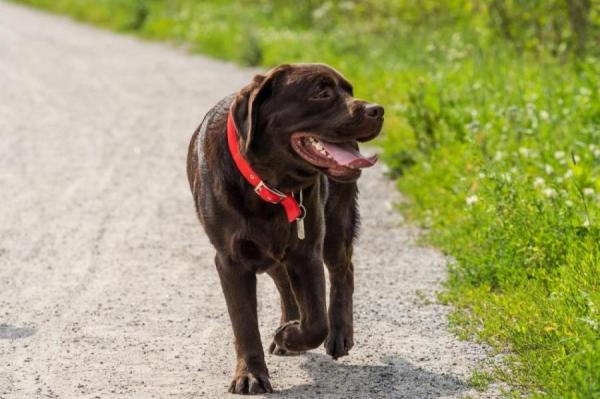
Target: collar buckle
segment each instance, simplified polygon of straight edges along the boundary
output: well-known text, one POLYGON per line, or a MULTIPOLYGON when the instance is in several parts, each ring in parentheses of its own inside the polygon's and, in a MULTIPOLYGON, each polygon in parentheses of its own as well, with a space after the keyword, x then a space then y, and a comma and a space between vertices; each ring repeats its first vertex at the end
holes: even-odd
POLYGON ((268 202, 275 204, 279 204, 283 199, 287 197, 285 194, 276 189, 271 188, 265 184, 263 180, 260 180, 258 184, 254 188, 255 193, 263 199, 268 202))

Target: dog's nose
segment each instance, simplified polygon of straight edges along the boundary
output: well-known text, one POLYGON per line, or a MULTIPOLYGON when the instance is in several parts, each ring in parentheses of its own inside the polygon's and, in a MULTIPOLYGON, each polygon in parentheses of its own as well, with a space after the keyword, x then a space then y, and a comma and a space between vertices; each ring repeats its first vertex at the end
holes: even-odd
POLYGON ((365 105, 365 113, 367 117, 375 119, 378 119, 384 116, 384 108, 381 106, 377 104, 369 104, 365 105))

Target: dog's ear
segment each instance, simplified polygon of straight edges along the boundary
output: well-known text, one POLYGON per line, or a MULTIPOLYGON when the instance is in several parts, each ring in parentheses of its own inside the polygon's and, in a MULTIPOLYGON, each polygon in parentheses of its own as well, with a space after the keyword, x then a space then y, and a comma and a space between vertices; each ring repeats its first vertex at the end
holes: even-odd
POLYGON ((265 75, 256 75, 251 83, 242 89, 237 95, 233 102, 231 110, 234 122, 239 136, 243 141, 242 145, 245 151, 248 151, 254 137, 256 128, 258 111, 261 103, 272 94, 274 82, 287 71, 291 67, 288 65, 282 65, 271 70, 265 75))

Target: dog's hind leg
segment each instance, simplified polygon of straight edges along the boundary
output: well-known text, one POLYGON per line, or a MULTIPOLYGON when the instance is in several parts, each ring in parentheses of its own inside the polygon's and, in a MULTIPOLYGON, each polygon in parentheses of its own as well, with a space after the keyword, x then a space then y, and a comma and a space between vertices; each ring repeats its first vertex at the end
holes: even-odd
POLYGON ((324 245, 324 260, 329 272, 330 290, 328 315, 329 325, 329 332, 325 342, 326 352, 335 359, 347 355, 353 344, 353 303, 354 279, 352 258, 353 242, 359 228, 359 217, 357 201, 358 190, 355 183, 346 184, 334 182, 329 180, 329 194, 325 208, 326 230, 324 245))
MULTIPOLYGON (((271 269, 267 272, 274 282, 280 294, 281 310, 280 326, 285 324, 290 321, 300 319, 300 313, 291 286, 288 274, 284 266, 282 265, 271 269)), ((289 355, 296 354, 299 352, 292 352, 284 350, 276 345, 274 340, 269 347, 269 353, 277 355, 289 355)))

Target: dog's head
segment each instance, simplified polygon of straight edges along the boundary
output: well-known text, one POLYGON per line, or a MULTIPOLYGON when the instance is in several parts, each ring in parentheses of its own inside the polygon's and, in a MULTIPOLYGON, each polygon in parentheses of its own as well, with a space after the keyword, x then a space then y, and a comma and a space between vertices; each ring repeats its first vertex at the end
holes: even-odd
POLYGON ((381 106, 354 98, 352 85, 335 70, 323 64, 281 65, 264 75, 256 75, 252 82, 239 92, 232 105, 232 112, 242 148, 249 160, 258 160, 282 168, 300 179, 322 172, 339 181, 355 181, 360 175, 360 169, 374 164, 377 157, 364 157, 358 150, 358 143, 370 140, 378 135, 382 127, 384 110, 381 106))

